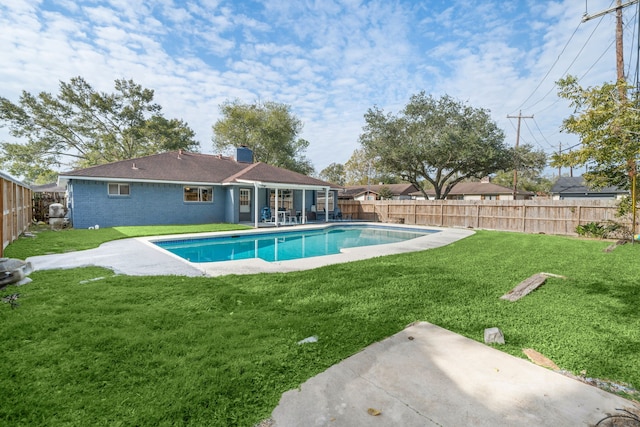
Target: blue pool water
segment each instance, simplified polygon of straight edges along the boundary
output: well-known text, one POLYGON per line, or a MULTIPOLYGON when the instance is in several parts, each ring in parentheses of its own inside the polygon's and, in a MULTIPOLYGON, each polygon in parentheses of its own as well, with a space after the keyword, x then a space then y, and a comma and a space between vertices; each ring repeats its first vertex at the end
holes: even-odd
POLYGON ((260 258, 266 261, 272 262, 320 256, 340 253, 340 249, 400 242, 430 234, 437 231, 406 228, 379 227, 373 226, 334 226, 327 228, 321 229, 239 235, 219 237, 196 238, 185 240, 167 240, 153 242, 158 246, 191 262, 198 263, 260 258))

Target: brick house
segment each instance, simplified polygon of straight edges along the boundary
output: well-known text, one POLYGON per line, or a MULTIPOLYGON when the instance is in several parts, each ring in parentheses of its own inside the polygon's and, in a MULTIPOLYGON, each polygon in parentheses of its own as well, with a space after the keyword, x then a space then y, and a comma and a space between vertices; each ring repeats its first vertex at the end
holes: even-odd
POLYGON ((169 152, 61 173, 57 183, 67 189, 69 219, 75 228, 145 225, 219 223, 253 223, 256 227, 264 218, 264 210, 286 212, 304 222, 311 211, 324 210, 331 212, 337 207, 337 188, 330 183, 291 171, 259 162, 254 164, 251 150, 242 146, 236 150, 236 158, 179 151, 169 152))

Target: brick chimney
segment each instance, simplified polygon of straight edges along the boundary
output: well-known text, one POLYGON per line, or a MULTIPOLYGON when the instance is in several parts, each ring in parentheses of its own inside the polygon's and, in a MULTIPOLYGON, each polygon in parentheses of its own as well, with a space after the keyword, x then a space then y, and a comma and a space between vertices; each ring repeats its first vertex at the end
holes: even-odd
POLYGON ((236 148, 236 160, 237 162, 248 163, 253 163, 253 153, 251 149, 246 146, 241 146, 236 148))

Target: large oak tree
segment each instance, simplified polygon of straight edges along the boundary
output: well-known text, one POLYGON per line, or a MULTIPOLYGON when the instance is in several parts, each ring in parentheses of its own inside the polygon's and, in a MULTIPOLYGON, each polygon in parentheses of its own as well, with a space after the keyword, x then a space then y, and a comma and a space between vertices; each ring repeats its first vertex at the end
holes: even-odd
POLYGON ((272 102, 244 104, 237 100, 228 101, 221 105, 220 110, 223 116, 213 126, 213 146, 220 151, 225 151, 240 146, 245 146, 253 150, 254 160, 309 175, 314 171, 313 164, 305 157, 305 152, 309 145, 308 141, 298 137, 303 127, 302 123, 291 111, 288 105, 272 102))
POLYGON ((56 175, 56 167, 81 168, 178 149, 195 150, 200 146, 194 139, 194 133, 183 120, 165 118, 161 112, 161 106, 153 102, 154 91, 144 88, 130 80, 115 80, 115 93, 98 92, 81 77, 76 77, 67 82, 61 82, 58 96, 43 91, 35 96, 24 90, 17 104, 0 96, 0 125, 8 127, 10 135, 22 141, 0 143, 2 150, 0 159, 5 169, 28 182, 46 182, 56 175))
POLYGON ((426 183, 430 183, 435 191, 436 199, 444 199, 457 183, 472 178, 482 178, 498 171, 514 167, 514 152, 504 144, 504 133, 491 118, 487 110, 472 107, 447 95, 437 99, 422 92, 411 97, 410 101, 398 115, 386 114, 380 109, 376 107, 369 109, 365 116, 366 124, 359 140, 369 156, 375 158, 377 166, 387 172, 396 175, 420 188, 426 198, 426 183))

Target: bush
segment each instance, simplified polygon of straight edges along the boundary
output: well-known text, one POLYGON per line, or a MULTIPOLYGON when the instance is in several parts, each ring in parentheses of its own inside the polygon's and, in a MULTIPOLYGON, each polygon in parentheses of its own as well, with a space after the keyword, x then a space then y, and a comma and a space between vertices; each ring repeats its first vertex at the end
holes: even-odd
POLYGON ((592 222, 576 226, 576 231, 580 236, 602 238, 604 239, 609 238, 628 238, 630 235, 630 231, 623 225, 614 221, 608 220, 609 221, 597 222, 592 222))

